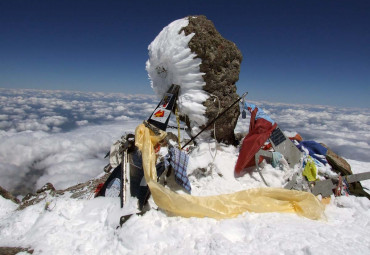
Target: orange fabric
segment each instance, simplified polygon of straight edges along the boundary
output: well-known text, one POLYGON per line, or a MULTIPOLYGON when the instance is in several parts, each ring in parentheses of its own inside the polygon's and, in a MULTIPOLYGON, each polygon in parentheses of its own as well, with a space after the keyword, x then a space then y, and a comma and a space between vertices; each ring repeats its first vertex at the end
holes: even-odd
POLYGON ((298 133, 293 137, 289 137, 291 141, 292 140, 296 140, 300 142, 304 140, 303 139, 298 133))

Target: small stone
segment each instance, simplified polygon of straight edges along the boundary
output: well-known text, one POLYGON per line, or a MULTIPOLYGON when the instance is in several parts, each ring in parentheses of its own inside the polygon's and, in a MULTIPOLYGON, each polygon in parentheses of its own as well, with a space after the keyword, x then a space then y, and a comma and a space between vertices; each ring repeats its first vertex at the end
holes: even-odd
POLYGON ((37 193, 41 193, 49 190, 54 191, 55 191, 55 190, 54 186, 50 183, 46 183, 43 187, 36 191, 37 193))

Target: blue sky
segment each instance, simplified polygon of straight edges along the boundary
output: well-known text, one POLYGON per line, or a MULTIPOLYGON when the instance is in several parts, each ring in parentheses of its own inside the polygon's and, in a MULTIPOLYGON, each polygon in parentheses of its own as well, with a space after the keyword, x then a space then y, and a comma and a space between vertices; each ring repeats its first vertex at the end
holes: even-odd
POLYGON ((153 94, 145 67, 145 63, 148 58, 148 46, 161 30, 172 21, 186 16, 203 14, 213 21, 218 31, 227 39, 236 43, 243 55, 240 78, 237 84, 239 95, 248 90, 250 100, 264 100, 276 102, 301 103, 343 106, 370 107, 370 14, 370 1, 224 1, 93 1, 24 1, 0 1, 0 87, 9 88, 59 89, 70 90, 153 94))

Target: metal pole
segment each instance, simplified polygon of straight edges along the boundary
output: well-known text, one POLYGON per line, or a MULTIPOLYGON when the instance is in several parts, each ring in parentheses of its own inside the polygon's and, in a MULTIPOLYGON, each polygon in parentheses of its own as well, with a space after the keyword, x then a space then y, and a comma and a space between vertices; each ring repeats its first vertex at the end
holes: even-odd
POLYGON ((248 92, 246 92, 233 103, 220 114, 215 118, 206 126, 197 134, 193 137, 183 146, 180 148, 182 149, 184 148, 189 144, 195 139, 204 131, 211 125, 226 112, 231 108, 238 102, 248 94, 248 92))

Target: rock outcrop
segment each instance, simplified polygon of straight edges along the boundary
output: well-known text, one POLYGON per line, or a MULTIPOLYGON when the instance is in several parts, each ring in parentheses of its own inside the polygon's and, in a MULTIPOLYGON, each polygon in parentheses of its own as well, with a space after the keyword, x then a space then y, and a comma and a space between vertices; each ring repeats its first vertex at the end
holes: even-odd
POLYGON ((3 198, 8 199, 17 204, 21 203, 20 202, 15 196, 0 186, 0 196, 5 197, 3 198))
MULTIPOLYGON (((172 84, 176 84, 181 87, 177 103, 181 120, 185 121, 192 135, 195 135, 212 121, 225 109, 238 99, 236 92, 236 83, 239 78, 240 66, 242 59, 242 54, 234 43, 223 38, 216 29, 213 23, 204 16, 190 16, 183 19, 176 20, 164 28, 149 46, 149 58, 146 64, 146 69, 151 80, 151 86, 160 99, 172 84)), ((213 124, 208 129, 217 131, 211 133, 218 141, 228 144, 235 144, 235 138, 234 131, 240 112, 238 104, 236 104, 213 124)))
POLYGON ((0 247, 0 254, 3 255, 14 255, 22 253, 23 254, 33 254, 34 250, 29 248, 15 247, 0 247))
POLYGON ((20 201, 9 192, 1 187, 0 188, 0 196, 10 200, 19 205, 17 209, 22 210, 29 206, 39 203, 45 200, 49 195, 53 197, 64 195, 65 193, 69 193, 71 198, 78 199, 82 199, 91 198, 94 194, 94 192, 99 183, 104 183, 111 173, 106 173, 102 176, 88 181, 84 183, 80 183, 63 190, 56 190, 52 184, 50 183, 45 184, 42 188, 38 189, 35 194, 29 193, 20 201))
MULTIPOLYGON (((239 78, 240 67, 242 59, 242 55, 240 51, 234 43, 222 37, 215 27, 212 21, 208 20, 205 16, 189 16, 189 25, 183 29, 186 35, 195 33, 188 45, 192 52, 196 53, 198 57, 202 59, 200 66, 200 71, 204 73, 203 78, 205 82, 204 90, 211 95, 204 103, 206 107, 206 115, 209 122, 215 118, 224 109, 225 109, 240 97, 236 93, 236 83, 239 78)), ((217 120, 215 125, 216 129, 216 138, 219 142, 223 142, 227 144, 234 144, 235 140, 234 129, 237 123, 240 112, 238 104, 237 104, 217 120)))

